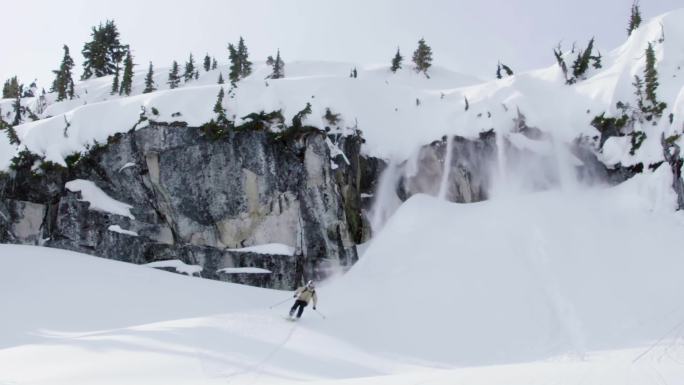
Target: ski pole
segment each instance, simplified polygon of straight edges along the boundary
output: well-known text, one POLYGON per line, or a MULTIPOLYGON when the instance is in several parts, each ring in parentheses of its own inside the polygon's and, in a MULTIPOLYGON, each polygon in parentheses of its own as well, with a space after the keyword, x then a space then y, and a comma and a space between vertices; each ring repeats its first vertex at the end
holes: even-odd
POLYGON ((326 319, 325 315, 324 315, 319 311, 316 309, 313 310, 324 319, 326 319))
POLYGON ((288 301, 291 301, 289 300, 293 297, 288 297, 288 298, 284 300, 274 304, 270 306, 269 305, 269 309, 271 309, 284 303, 288 301))

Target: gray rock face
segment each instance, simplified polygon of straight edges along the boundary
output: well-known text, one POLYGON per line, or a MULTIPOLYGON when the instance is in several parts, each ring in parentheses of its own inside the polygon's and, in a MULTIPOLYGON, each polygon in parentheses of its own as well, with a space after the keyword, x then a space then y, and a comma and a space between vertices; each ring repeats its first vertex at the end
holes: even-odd
POLYGON ((677 209, 680 210, 684 209, 684 183, 682 179, 682 166, 684 165, 684 161, 681 156, 681 148, 673 141, 668 141, 663 134, 661 137, 661 144, 663 148, 663 152, 664 158, 667 164, 671 169, 673 176, 673 182, 672 186, 677 196, 677 209))
MULTIPOLYGON (((347 268, 357 260, 356 245, 370 239, 370 225, 364 213, 368 212, 377 190, 388 191, 390 206, 417 193, 442 194, 448 200, 465 203, 486 200, 491 194, 498 166, 513 172, 522 168, 531 180, 524 181, 535 190, 559 183, 558 163, 548 155, 516 146, 506 137, 497 139, 493 131, 481 133, 478 138, 446 137, 421 148, 413 158, 399 165, 391 164, 393 179, 380 188, 380 175, 387 166, 382 160, 361 155, 361 135, 343 136, 331 135, 315 130, 305 130, 283 138, 261 130, 233 130, 222 139, 210 139, 198 128, 157 124, 109 138, 107 145, 97 146, 67 169, 51 165, 35 172, 36 155, 26 154, 10 174, 0 174, 0 242, 6 242, 45 245, 138 264, 177 258, 187 264, 202 266, 202 277, 266 287, 290 289, 308 279, 318 279, 347 268), (92 209, 80 193, 67 190, 64 183, 75 179, 90 180, 111 198, 131 206, 130 217, 92 209), (295 255, 268 255, 232 250, 267 243, 285 244, 295 249, 295 255), (254 267, 269 270, 271 274, 225 274, 221 268, 254 267)), ((620 180, 632 175, 609 170, 597 159, 591 148, 578 142, 571 151, 583 165, 574 167, 580 179, 620 180)), ((521 114, 513 132, 539 144, 550 141, 541 131, 527 126, 521 114)))
POLYGON ((40 177, 26 169, 0 181, 0 237, 6 242, 35 243, 42 236, 47 239, 46 245, 134 263, 145 263, 157 260, 174 259, 203 266, 202 277, 229 280, 269 287, 292 288, 304 280, 322 278, 332 270, 345 269, 357 260, 355 244, 365 240, 369 233, 361 211, 362 167, 359 137, 336 138, 345 155, 331 158, 332 141, 323 133, 314 131, 287 139, 278 139, 264 131, 233 131, 224 139, 212 140, 205 137, 199 128, 155 125, 110 138, 106 146, 95 148, 71 168, 57 170, 40 177), (63 183, 74 179, 85 179, 93 182, 111 198, 130 205, 133 218, 90 209, 79 193, 66 190, 63 183), (268 243, 283 243, 296 249, 295 257, 232 252, 227 249, 258 245, 268 243), (260 267, 274 272, 268 277, 244 277, 233 275, 220 275, 215 272, 223 267, 260 267), (34 182, 50 185, 43 197, 24 187, 34 182), (109 230, 112 225, 137 235, 109 230), (25 196, 32 197, 35 203, 18 201, 25 196))
POLYGON ((42 227, 46 211, 45 205, 29 202, 9 199, 0 202, 0 242, 7 242, 38 245, 41 241, 42 227))
POLYGON ((417 155, 402 165, 403 174, 398 187, 398 195, 403 200, 417 193, 421 193, 438 196, 440 188, 444 188, 444 195, 445 199, 455 202, 467 203, 481 201, 487 199, 493 170, 492 162, 496 159, 496 141, 493 133, 482 133, 478 139, 468 139, 456 136, 442 139, 420 149, 417 155), (451 144, 446 143, 451 139, 451 144), (446 162, 450 163, 445 167, 446 162))

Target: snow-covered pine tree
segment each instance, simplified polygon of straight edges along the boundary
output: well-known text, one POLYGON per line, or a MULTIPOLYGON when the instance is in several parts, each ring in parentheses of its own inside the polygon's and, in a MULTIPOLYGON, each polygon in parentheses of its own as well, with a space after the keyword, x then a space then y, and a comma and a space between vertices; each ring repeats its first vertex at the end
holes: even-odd
POLYGON ((274 79, 279 79, 284 77, 284 63, 280 56, 280 53, 278 48, 277 54, 275 59, 270 56, 269 57, 271 60, 272 72, 269 78, 274 79))
POLYGON ((3 88, 3 97, 8 99, 16 97, 17 93, 20 93, 21 88, 17 76, 15 76, 5 81, 3 88))
POLYGON ((183 76, 184 82, 186 82, 192 79, 194 75, 195 69, 195 65, 194 58, 192 53, 190 53, 189 58, 189 59, 185 64, 185 66, 183 76))
POLYGON ((306 117, 312 113, 312 110, 311 105, 308 101, 304 109, 298 112, 293 116, 292 121, 292 128, 296 129, 300 129, 303 128, 303 121, 306 117))
POLYGON ((219 77, 217 83, 219 84, 223 84, 225 83, 224 79, 221 72, 220 74, 219 72, 219 77))
POLYGON ((214 57, 212 60, 211 69, 213 70, 217 69, 217 61, 214 57))
POLYGON ((640 11, 639 4, 638 0, 634 0, 633 5, 632 3, 630 17, 627 30, 629 37, 632 32, 640 26, 642 19, 640 11))
POLYGON ((643 89, 643 81, 638 75, 634 75, 634 81, 632 84, 635 88, 635 95, 637 98, 637 105, 642 112, 644 111, 643 89))
POLYGON ((250 75, 252 70, 251 69, 252 63, 248 59, 248 51, 244 41, 243 37, 241 36, 238 43, 237 52, 238 56, 240 59, 240 80, 250 75))
POLYGON ((124 60, 124 67, 122 80, 119 92, 121 96, 122 95, 127 95, 127 96, 131 94, 133 77, 133 69, 134 65, 132 56, 130 50, 128 50, 126 56, 124 60))
POLYGON ((421 38, 418 43, 418 46, 413 55, 413 61, 415 65, 416 72, 422 72, 429 78, 427 71, 431 65, 432 61, 432 52, 430 47, 425 42, 424 38, 421 38))
POLYGON ((0 130, 6 130, 7 135, 10 143, 16 145, 20 144, 20 141, 13 126, 3 120, 2 116, 2 111, 0 108, 0 130))
POLYGON ((150 60, 149 64, 148 71, 145 78, 145 87, 143 91, 143 93, 148 93, 152 92, 156 90, 154 79, 154 73, 153 64, 150 60))
POLYGON ((576 59, 572 66, 574 78, 578 80, 583 77, 583 76, 589 67, 594 42, 594 38, 592 37, 589 42, 587 47, 584 51, 580 50, 576 59))
POLYGON ((647 114, 645 119, 650 120, 653 118, 660 118, 664 110, 667 106, 665 102, 658 102, 656 92, 659 85, 656 67, 656 62, 655 53, 651 42, 649 43, 645 53, 646 63, 644 70, 644 97, 645 101, 643 110, 647 114))
POLYGON ((70 55, 68 46, 63 44, 64 55, 62 61, 58 70, 54 70, 55 78, 52 85, 51 91, 57 93, 57 101, 61 101, 68 98, 71 99, 74 97, 74 85, 72 73, 72 70, 74 66, 74 62, 70 55))
POLYGON ((213 112, 217 114, 217 121, 220 123, 225 123, 227 120, 226 114, 226 110, 223 106, 224 93, 224 89, 222 86, 217 96, 217 100, 214 106, 213 111, 213 112))
POLYGON ((561 69, 564 75, 567 84, 571 84, 568 75, 568 70, 567 65, 563 57, 563 53, 560 42, 557 47, 553 50, 557 63, 561 69))
POLYGON ((211 59, 207 52, 204 58, 203 65, 204 70, 205 68, 205 72, 208 72, 211 68, 211 59))
POLYGON ((119 73, 120 75, 120 69, 118 65, 118 63, 116 69, 113 79, 112 83, 111 94, 113 95, 119 92, 120 84, 120 78, 119 73))
POLYGON ((400 55, 400 51, 399 47, 398 47, 395 55, 392 60, 390 69, 394 74, 398 70, 402 68, 402 64, 403 58, 401 54, 400 55))
POLYGON ((171 69, 169 73, 167 84, 169 84, 169 89, 173 89, 177 88, 180 82, 179 70, 179 66, 177 62, 174 59, 171 69))
POLYGON ((16 126, 22 123, 24 110, 21 104, 21 92, 23 87, 20 85, 16 92, 12 106, 14 113, 14 119, 12 123, 13 126, 16 126))
POLYGON ((85 43, 82 53, 84 57, 84 61, 83 65, 84 69, 81 79, 88 79, 93 76, 100 77, 113 74, 118 70, 118 66, 123 59, 128 48, 126 45, 121 44, 118 31, 114 21, 106 20, 104 27, 101 23, 96 27, 92 27, 91 36, 91 41, 85 43))
POLYGON ((229 53, 229 59, 231 64, 229 68, 229 79, 233 87, 239 81, 240 77, 240 68, 241 70, 240 58, 237 50, 233 44, 229 43, 228 47, 229 53))

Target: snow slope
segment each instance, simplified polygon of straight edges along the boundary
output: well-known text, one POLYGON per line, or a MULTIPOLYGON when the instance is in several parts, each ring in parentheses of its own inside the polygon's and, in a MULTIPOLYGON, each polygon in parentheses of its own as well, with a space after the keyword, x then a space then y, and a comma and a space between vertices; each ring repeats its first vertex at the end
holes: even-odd
MULTIPOLYGON (((392 75, 387 67, 362 67, 352 63, 296 62, 286 64, 286 77, 278 80, 266 79, 270 69, 262 62, 256 64, 253 74, 238 83, 238 87, 224 100, 228 115, 240 122, 242 117, 252 112, 281 110, 288 121, 309 102, 313 111, 306 122, 319 127, 326 127, 323 116, 327 107, 341 115, 344 121, 336 128, 343 132, 352 126, 361 129, 366 140, 363 150, 372 155, 399 160, 407 159, 417 147, 446 135, 474 136, 492 128, 508 136, 519 109, 526 117, 529 125, 538 127, 566 143, 582 135, 592 137, 599 133, 590 124, 593 117, 602 113, 615 114, 615 103, 621 101, 636 105, 632 83, 634 75, 641 75, 645 64, 644 52, 649 42, 654 44, 660 83, 658 97, 669 105, 657 126, 645 125, 636 128, 647 132, 647 139, 635 155, 629 155, 629 137, 610 139, 603 159, 610 164, 653 163, 662 159, 659 134, 682 133, 684 102, 682 98, 684 54, 680 47, 684 44, 684 8, 649 20, 633 33, 623 45, 603 55, 603 69, 591 69, 587 78, 572 86, 566 85, 560 68, 555 64, 547 68, 486 82, 435 66, 429 70, 430 78, 416 73, 407 62, 403 69, 392 75), (358 79, 347 76, 353 67, 359 69, 358 79), (667 117, 671 113, 675 116, 672 125, 667 117)), ((227 75, 227 65, 208 72, 200 71, 200 79, 189 81, 177 89, 167 90, 166 82, 167 68, 157 68, 155 78, 159 91, 141 95, 146 68, 139 66, 134 78, 133 97, 110 96, 111 76, 77 83, 77 99, 55 103, 53 95, 48 95, 48 106, 39 121, 27 123, 17 128, 22 143, 34 152, 45 155, 47 160, 62 163, 65 156, 81 151, 94 141, 104 142, 109 135, 130 130, 139 120, 143 106, 147 117, 160 121, 184 121, 193 126, 201 125, 215 116, 212 111, 220 86, 216 84, 219 72, 227 75), (152 114, 152 107, 158 111, 158 115, 152 114)), ((0 136, 0 170, 6 169, 18 148, 10 145, 4 136, 0 136)), ((9 111, 10 99, 0 102, 3 111, 9 111)), ((35 110, 36 98, 24 101, 35 110)))
POLYGON ((282 319, 291 300, 289 293, 205 280, 53 249, 0 245, 0 293, 0 307, 6 315, 0 333, 0 383, 67 384, 121 384, 128 383, 169 384, 339 383, 344 384, 596 384, 681 384, 684 378, 684 261, 681 257, 684 216, 671 212, 675 197, 667 187, 672 175, 663 166, 654 173, 639 176, 616 188, 567 192, 557 191, 513 196, 475 204, 452 204, 427 196, 415 196, 402 205, 349 273, 319 286, 321 317, 309 308, 298 324, 282 319))

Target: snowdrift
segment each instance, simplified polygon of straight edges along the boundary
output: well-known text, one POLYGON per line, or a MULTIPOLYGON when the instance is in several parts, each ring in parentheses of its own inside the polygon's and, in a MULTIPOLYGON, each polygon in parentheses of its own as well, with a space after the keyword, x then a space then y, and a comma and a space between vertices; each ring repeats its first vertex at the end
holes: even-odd
POLYGON ((681 280, 684 218, 672 210, 671 176, 664 167, 614 188, 582 191, 557 191, 508 197, 476 204, 453 204, 420 194, 407 201, 385 226, 359 262, 344 276, 331 279, 319 288, 319 309, 326 319, 308 309, 298 324, 285 321, 290 293, 204 280, 55 249, 0 244, 0 293, 0 307, 6 315, 0 334, 0 380, 12 383, 63 384, 118 384, 143 382, 151 384, 294 383, 339 380, 343 383, 412 383, 427 381, 436 384, 524 384, 536 383, 641 384, 652 382, 654 369, 670 384, 683 377, 684 285, 681 280), (282 300, 288 303, 268 308, 282 300))
POLYGON ((659 338, 669 327, 684 319, 683 248, 684 216, 670 213, 675 198, 668 188, 671 176, 665 167, 653 174, 642 175, 617 188, 562 192, 555 191, 504 198, 475 204, 448 204, 428 196, 415 196, 403 204, 347 275, 330 285, 329 301, 334 308, 327 326, 334 324, 335 334, 377 353, 460 365, 520 362, 568 353, 580 356, 589 351, 644 346, 659 338))

